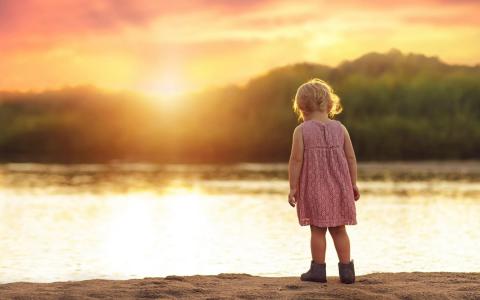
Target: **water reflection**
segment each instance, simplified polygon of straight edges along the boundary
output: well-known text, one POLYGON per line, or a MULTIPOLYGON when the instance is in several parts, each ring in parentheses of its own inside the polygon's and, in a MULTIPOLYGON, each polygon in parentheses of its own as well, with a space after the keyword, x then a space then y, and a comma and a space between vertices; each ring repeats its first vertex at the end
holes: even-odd
MULTIPOLYGON (((298 226, 295 212, 286 202, 286 164, 244 164, 233 166, 171 166, 131 165, 108 166, 96 165, 69 166, 51 165, 2 165, 0 169, 0 282, 74 280, 93 278, 133 278, 174 274, 216 274, 222 272, 244 272, 258 275, 279 276, 296 276, 307 267, 309 260, 309 228, 298 226)), ((474 168, 455 180, 449 179, 445 167, 436 175, 424 180, 401 180, 394 176, 380 180, 364 175, 371 166, 361 166, 364 172, 359 184, 363 193, 357 209, 359 226, 349 226, 352 243, 352 256, 356 261, 357 274, 381 271, 478 271, 480 264, 475 248, 480 236, 476 228, 480 214, 480 185, 474 168)), ((336 255, 329 237, 327 272, 336 274, 336 255)), ((383 168, 393 175, 395 168, 385 164, 383 168)), ((469 167, 459 166, 463 171, 469 167)))

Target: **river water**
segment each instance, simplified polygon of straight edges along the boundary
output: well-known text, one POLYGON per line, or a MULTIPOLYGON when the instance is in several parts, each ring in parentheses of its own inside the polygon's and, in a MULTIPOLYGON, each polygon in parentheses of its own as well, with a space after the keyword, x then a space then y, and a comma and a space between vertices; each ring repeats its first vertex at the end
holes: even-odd
MULTIPOLYGON (((287 164, 244 164, 202 165, 102 164, 86 165, 0 164, 0 282, 30 281, 43 282, 90 279, 94 278, 121 279, 173 275, 216 274, 224 272, 247 273, 264 276, 296 276, 307 270, 310 261, 309 228, 298 225, 296 210, 287 204, 288 184, 287 164)), ((357 203, 357 225, 347 227, 350 236, 352 256, 358 275, 376 272, 444 271, 455 272, 479 272, 480 218, 480 162, 465 162, 387 163, 364 163, 359 165, 359 184, 361 198, 357 203)), ((332 240, 327 236, 327 275, 338 275, 337 259, 332 240)))

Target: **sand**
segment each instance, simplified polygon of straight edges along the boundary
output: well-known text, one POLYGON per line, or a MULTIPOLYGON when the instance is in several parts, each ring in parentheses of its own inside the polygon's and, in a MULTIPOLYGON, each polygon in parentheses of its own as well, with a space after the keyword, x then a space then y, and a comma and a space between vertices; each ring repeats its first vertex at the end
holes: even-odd
POLYGON ((92 280, 44 283, 35 283, 19 282, 0 285, 0 299, 128 299, 480 299, 480 273, 460 273, 438 272, 433 273, 414 272, 410 273, 376 273, 357 277, 357 283, 350 285, 340 284, 338 277, 328 277, 328 283, 301 282, 298 277, 262 277, 245 274, 238 274, 222 273, 217 275, 173 276, 125 280, 110 280, 96 279, 92 280))

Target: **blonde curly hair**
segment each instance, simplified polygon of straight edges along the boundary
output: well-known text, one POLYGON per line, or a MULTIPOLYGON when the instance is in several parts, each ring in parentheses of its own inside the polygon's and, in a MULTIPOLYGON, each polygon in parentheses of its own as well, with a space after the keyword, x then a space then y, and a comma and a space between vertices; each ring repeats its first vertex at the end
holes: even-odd
POLYGON ((298 116, 298 120, 303 121, 305 116, 315 111, 327 112, 328 116, 332 118, 336 115, 342 112, 343 108, 340 102, 340 98, 335 94, 333 89, 329 84, 322 80, 317 78, 313 78, 299 87, 293 100, 293 110, 298 116))

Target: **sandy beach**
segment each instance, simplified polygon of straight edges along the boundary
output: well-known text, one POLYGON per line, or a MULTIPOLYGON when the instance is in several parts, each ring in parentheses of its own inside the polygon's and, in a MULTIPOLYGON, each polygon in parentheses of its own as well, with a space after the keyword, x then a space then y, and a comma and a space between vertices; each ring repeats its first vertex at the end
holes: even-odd
POLYGON ((338 277, 328 277, 327 284, 300 281, 298 277, 262 277, 245 274, 223 273, 216 275, 173 276, 125 280, 109 280, 95 279, 91 280, 45 283, 35 283, 19 282, 0 285, 0 299, 158 299, 480 299, 480 273, 460 273, 438 272, 430 273, 413 272, 409 273, 375 273, 361 276, 357 276, 357 282, 352 285, 340 284, 338 277))

